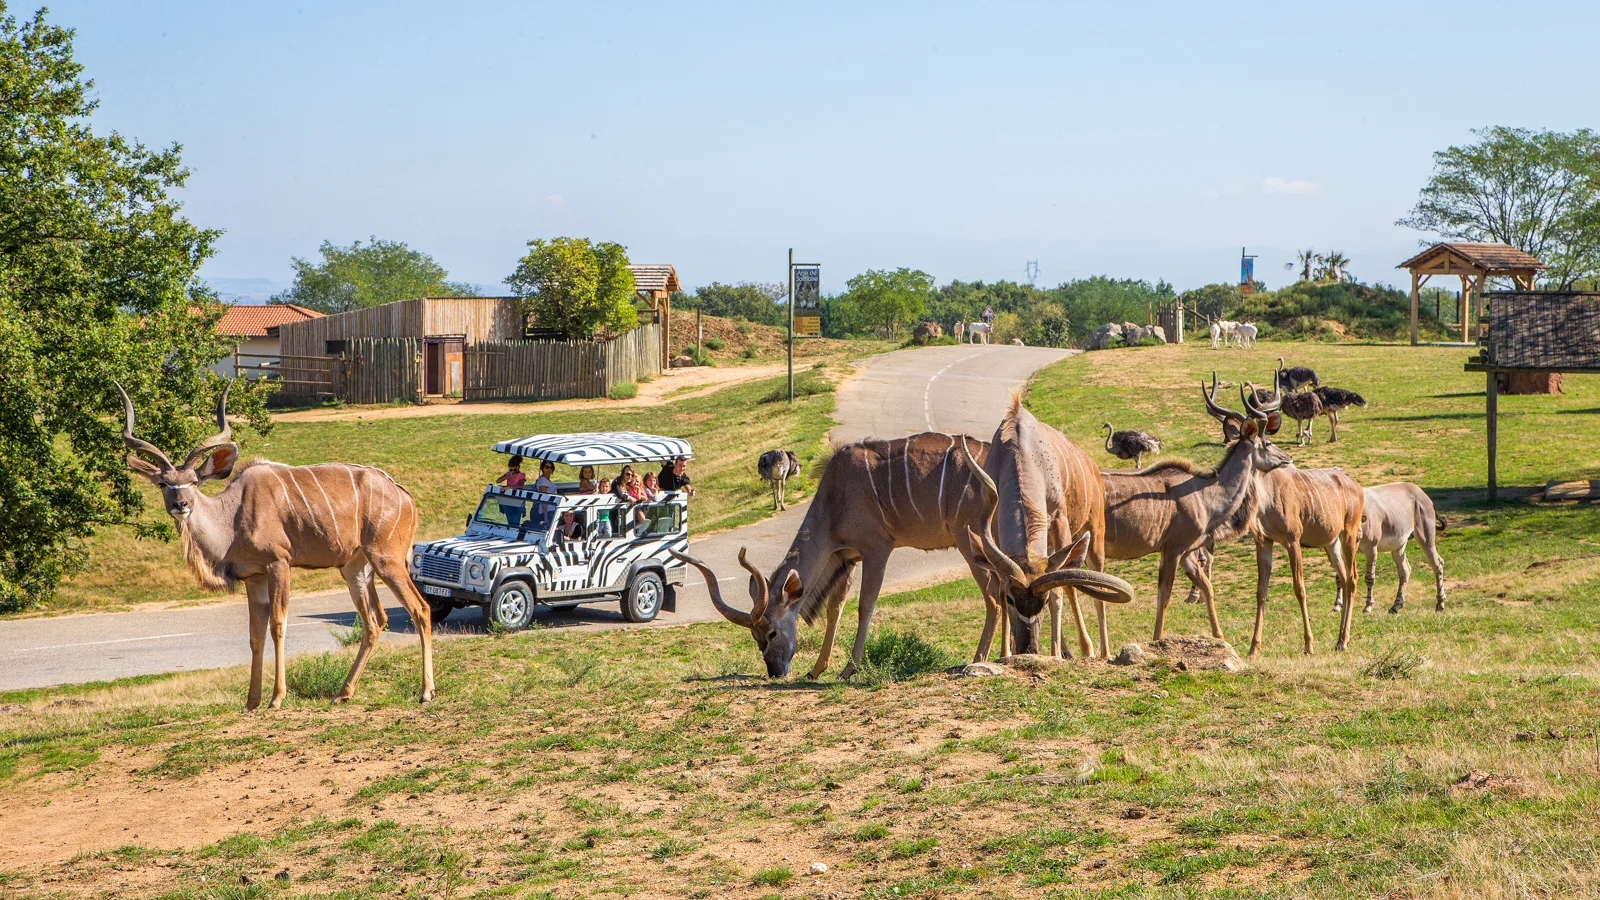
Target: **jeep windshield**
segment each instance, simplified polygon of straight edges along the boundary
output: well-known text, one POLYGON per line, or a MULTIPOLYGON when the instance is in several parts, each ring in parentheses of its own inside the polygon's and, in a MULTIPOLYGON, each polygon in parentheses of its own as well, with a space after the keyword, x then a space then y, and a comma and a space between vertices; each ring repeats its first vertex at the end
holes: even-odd
POLYGON ((548 525, 554 504, 547 502, 491 493, 486 493, 474 517, 475 521, 482 524, 542 532, 548 525))

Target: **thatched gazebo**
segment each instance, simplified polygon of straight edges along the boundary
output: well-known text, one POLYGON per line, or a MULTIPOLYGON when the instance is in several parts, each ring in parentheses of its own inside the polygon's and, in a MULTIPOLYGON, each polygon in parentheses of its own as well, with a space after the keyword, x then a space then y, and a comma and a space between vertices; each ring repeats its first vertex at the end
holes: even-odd
POLYGON ((1462 296, 1460 323, 1462 343, 1472 343, 1474 339, 1469 323, 1482 317, 1483 293, 1487 279, 1493 277, 1510 277, 1521 290, 1532 290, 1537 273, 1546 266, 1535 257, 1507 244, 1501 243, 1450 242, 1436 244, 1398 266, 1411 272, 1410 311, 1410 339, 1413 346, 1418 344, 1418 312, 1419 290, 1435 275, 1460 277, 1462 296))

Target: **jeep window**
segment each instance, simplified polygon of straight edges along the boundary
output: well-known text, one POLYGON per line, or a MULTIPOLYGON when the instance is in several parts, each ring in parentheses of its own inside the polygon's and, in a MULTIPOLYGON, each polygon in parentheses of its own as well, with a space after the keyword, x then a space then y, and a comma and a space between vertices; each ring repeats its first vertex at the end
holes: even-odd
POLYGON ((549 504, 501 495, 485 495, 475 515, 475 520, 484 524, 543 531, 550 522, 549 504))
POLYGON ((638 532, 642 535, 670 535, 682 529, 680 520, 682 509, 678 504, 649 504, 638 507, 644 513, 643 529, 638 532))

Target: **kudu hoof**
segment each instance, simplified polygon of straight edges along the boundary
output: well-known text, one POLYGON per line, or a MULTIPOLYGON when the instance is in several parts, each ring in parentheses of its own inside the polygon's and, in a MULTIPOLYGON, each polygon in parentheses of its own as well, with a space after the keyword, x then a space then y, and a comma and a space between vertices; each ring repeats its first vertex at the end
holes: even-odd
POLYGON ((856 672, 856 667, 853 662, 846 665, 839 675, 839 680, 844 681, 851 679, 856 672))

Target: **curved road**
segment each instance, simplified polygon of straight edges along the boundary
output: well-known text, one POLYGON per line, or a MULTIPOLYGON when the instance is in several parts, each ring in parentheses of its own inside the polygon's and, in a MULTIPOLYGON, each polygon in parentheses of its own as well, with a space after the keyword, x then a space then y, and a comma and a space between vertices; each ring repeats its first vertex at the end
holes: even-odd
MULTIPOLYGON (((249 662, 246 613, 242 594, 217 603, 199 607, 0 621, 0 690, 105 680, 136 675, 240 665, 249 662)), ((1006 346, 957 345, 894 352, 859 361, 857 374, 839 389, 832 438, 838 444, 871 436, 894 437, 925 430, 968 433, 987 438, 996 427, 1010 391, 1023 385, 1034 371, 1072 351, 1006 346)), ((780 559, 804 515, 807 504, 797 504, 784 513, 755 524, 695 541, 690 549, 720 573, 731 602, 746 604, 743 572, 737 565, 738 548, 748 546, 753 563, 767 570, 780 559)), ((294 653, 337 648, 332 627, 352 625, 356 619, 345 590, 295 596, 288 625, 289 650, 294 653)), ((887 593, 960 577, 966 569, 954 551, 896 554, 890 561, 884 588, 887 593)), ((656 624, 671 625, 718 619, 699 576, 692 569, 675 613, 662 613, 656 624)), ((544 627, 624 628, 616 608, 609 604, 540 615, 544 627)), ((483 633, 483 620, 476 612, 459 612, 440 627, 442 632, 483 633)), ((391 628, 405 629, 407 618, 389 596, 391 628)), ((410 635, 390 632, 384 640, 411 641, 410 635)))

